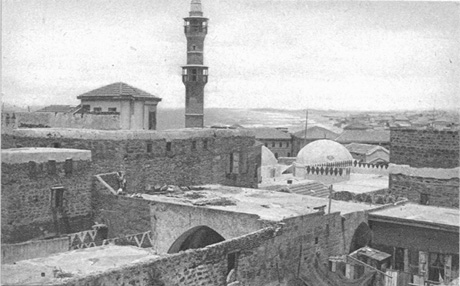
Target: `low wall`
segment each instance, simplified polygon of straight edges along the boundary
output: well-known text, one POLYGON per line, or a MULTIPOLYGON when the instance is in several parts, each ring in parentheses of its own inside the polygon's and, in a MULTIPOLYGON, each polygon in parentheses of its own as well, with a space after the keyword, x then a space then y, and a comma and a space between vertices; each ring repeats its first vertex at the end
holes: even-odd
POLYGON ((57 128, 97 129, 106 130, 117 130, 121 129, 120 116, 119 114, 78 114, 66 113, 44 112, 17 112, 13 113, 2 113, 2 128, 57 128))
POLYGON ((389 173, 389 169, 388 165, 376 165, 364 163, 365 164, 360 163, 360 164, 353 165, 351 168, 351 172, 353 173, 364 174, 371 174, 388 175, 389 173))
POLYGON ((69 250, 70 242, 69 237, 62 237, 53 239, 32 241, 15 244, 1 244, 2 256, 1 263, 12 263, 17 261, 35 258, 40 257, 44 257, 56 253, 64 252, 69 250))

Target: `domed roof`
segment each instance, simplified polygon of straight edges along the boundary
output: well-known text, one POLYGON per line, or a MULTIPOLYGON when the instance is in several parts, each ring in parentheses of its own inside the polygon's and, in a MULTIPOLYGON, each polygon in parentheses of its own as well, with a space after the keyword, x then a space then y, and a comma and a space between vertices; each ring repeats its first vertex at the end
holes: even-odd
POLYGON ((334 141, 328 140, 317 140, 308 144, 300 150, 298 154, 296 159, 296 163, 304 165, 311 165, 338 162, 352 160, 353 158, 349 151, 342 145, 334 141))
POLYGON ((279 162, 278 161, 274 155, 267 147, 263 146, 262 145, 261 158, 261 166, 270 166, 275 165, 279 162))

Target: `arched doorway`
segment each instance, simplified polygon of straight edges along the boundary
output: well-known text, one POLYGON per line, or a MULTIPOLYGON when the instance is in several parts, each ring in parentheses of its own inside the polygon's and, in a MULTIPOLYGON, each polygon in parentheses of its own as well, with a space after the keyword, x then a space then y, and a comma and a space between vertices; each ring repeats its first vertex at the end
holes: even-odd
POLYGON ((168 253, 175 253, 189 249, 203 248, 208 245, 214 244, 226 240, 221 235, 212 229, 206 226, 197 226, 187 231, 180 236, 172 245, 168 251, 168 253))
POLYGON ((370 244, 372 236, 372 232, 367 223, 363 222, 362 222, 355 231, 351 241, 349 253, 353 252, 358 249, 368 245, 370 244))

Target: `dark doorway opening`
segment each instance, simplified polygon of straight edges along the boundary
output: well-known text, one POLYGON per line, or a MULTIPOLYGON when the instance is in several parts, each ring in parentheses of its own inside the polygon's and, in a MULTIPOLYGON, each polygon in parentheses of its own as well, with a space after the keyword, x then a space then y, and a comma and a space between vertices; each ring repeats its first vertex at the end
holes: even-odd
POLYGON ((172 245, 168 251, 168 253, 175 253, 189 249, 193 249, 202 248, 206 246, 214 244, 225 240, 221 235, 212 229, 206 226, 197 226, 187 231, 180 236, 172 245))

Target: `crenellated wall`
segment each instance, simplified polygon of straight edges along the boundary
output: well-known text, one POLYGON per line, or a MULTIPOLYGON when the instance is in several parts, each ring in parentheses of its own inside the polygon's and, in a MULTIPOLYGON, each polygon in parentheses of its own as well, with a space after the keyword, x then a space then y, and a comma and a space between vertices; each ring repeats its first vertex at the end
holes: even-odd
POLYGON ((238 130, 194 129, 159 132, 151 131, 115 131, 64 129, 16 129, 2 135, 2 148, 41 146, 41 147, 57 145, 61 148, 73 148, 91 150, 94 164, 94 173, 106 173, 118 171, 124 171, 127 182, 127 192, 142 192, 149 186, 168 184, 181 185, 218 184, 247 187, 257 187, 257 169, 260 164, 260 146, 255 146, 255 140, 251 133, 238 130), (239 168, 232 168, 237 164, 239 168))

